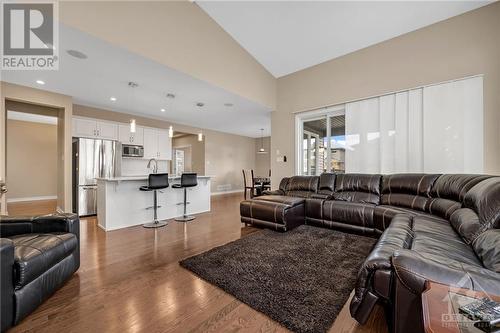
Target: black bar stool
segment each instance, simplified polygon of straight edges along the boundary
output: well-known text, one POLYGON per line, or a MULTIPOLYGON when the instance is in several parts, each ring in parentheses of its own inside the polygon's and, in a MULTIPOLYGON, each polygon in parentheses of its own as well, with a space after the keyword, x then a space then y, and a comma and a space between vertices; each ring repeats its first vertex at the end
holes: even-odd
POLYGON ((172 187, 175 188, 183 188, 184 190, 184 199, 183 203, 184 207, 184 212, 182 217, 179 217, 175 218, 175 221, 183 222, 187 222, 192 220, 196 217, 187 215, 187 204, 189 204, 189 202, 187 202, 187 188, 189 187, 193 187, 197 186, 197 174, 195 173, 183 173, 181 176, 181 183, 179 184, 173 184, 172 187))
POLYGON ((148 228, 155 228, 162 227, 167 225, 167 221, 159 221, 157 215, 157 208, 162 207, 157 205, 157 191, 163 189, 168 188, 169 186, 168 177, 168 173, 163 173, 159 174, 149 174, 148 179, 148 186, 140 186, 140 191, 153 191, 154 203, 153 209, 154 211, 154 221, 149 223, 143 224, 143 227, 148 228))

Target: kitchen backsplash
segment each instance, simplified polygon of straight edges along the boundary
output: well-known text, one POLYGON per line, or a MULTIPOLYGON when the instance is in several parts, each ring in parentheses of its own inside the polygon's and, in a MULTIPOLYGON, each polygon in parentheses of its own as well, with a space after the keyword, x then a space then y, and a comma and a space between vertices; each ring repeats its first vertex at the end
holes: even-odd
MULTIPOLYGON (((127 158, 123 158, 121 167, 122 171, 122 176, 129 176, 144 175, 148 174, 152 172, 152 170, 147 168, 148 160, 144 159, 127 158)), ((158 173, 169 172, 170 161, 163 160, 158 162, 158 173)))

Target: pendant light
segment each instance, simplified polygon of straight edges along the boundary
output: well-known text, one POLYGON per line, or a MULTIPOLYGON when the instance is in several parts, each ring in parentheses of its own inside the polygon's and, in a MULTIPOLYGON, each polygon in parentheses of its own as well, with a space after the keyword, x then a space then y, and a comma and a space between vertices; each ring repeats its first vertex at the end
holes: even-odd
POLYGON ((201 141, 199 142, 203 141, 203 136, 202 132, 199 132, 198 135, 198 141, 201 141))
POLYGON ((261 146, 259 150, 258 151, 259 154, 265 154, 268 152, 264 149, 263 142, 263 133, 264 129, 262 128, 260 129, 261 133, 261 146))
POLYGON ((136 131, 136 121, 135 119, 131 119, 130 124, 130 131, 131 133, 135 133, 136 131))
POLYGON ((173 130, 173 126, 170 126, 168 131, 169 137, 169 138, 173 138, 173 133, 174 135, 173 130))

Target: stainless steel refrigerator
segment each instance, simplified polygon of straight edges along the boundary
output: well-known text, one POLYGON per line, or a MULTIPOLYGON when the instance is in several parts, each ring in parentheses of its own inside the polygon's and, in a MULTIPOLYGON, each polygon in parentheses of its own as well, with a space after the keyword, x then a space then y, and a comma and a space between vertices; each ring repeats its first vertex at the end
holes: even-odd
POLYGON ((80 138, 74 138, 73 141, 73 202, 74 212, 80 216, 95 215, 97 212, 97 182, 96 178, 107 178, 116 177, 121 175, 121 162, 122 152, 121 143, 117 141, 80 138))

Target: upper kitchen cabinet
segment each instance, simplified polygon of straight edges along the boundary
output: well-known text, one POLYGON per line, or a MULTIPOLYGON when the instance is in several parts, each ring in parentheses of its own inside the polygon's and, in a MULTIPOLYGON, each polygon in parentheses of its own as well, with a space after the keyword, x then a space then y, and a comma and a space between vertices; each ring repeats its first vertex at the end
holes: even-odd
POLYGON ((171 160, 172 156, 171 139, 168 134, 168 131, 159 129, 149 128, 144 128, 144 158, 153 158, 161 160, 171 160))
POLYGON ((136 126, 136 132, 134 133, 133 134, 130 130, 130 125, 126 124, 120 124, 119 127, 119 141, 123 143, 123 144, 142 145, 144 144, 144 128, 142 127, 136 126))
POLYGON ((94 119, 82 118, 73 117, 73 136, 78 137, 83 137, 99 139, 118 140, 118 125, 115 123, 104 121, 98 121, 94 119))
POLYGON ((167 160, 171 160, 172 158, 172 146, 171 139, 169 136, 168 131, 162 130, 158 130, 158 141, 159 159, 167 160))

